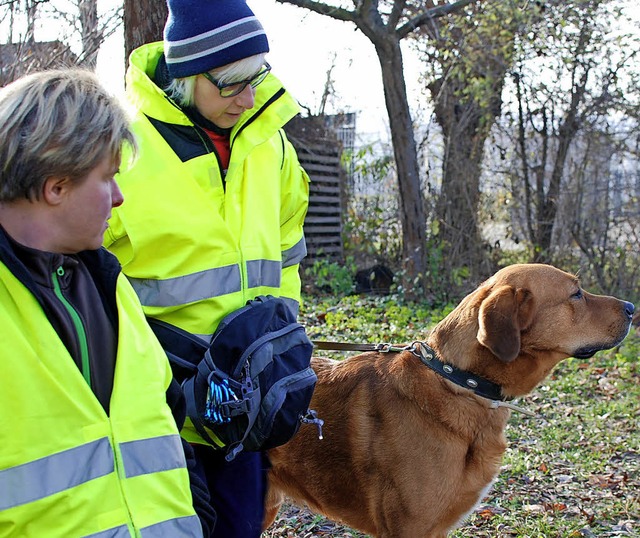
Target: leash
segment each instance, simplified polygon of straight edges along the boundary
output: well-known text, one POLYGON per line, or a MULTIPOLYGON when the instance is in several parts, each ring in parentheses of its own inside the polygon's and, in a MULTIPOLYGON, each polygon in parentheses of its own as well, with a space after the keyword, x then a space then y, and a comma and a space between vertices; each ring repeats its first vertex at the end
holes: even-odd
POLYGON ((355 344, 339 342, 321 341, 312 341, 312 343, 317 349, 343 351, 365 351, 388 352, 401 352, 406 350, 410 350, 411 346, 406 346, 398 347, 387 343, 369 344, 363 343, 355 344))
POLYGON ((528 416, 535 416, 537 414, 511 403, 509 398, 502 396, 501 386, 472 373, 443 362, 438 358, 435 350, 423 341, 416 341, 409 345, 403 346, 396 346, 386 343, 369 344, 363 343, 358 344, 324 341, 311 341, 317 349, 341 351, 372 351, 384 353, 399 353, 405 351, 409 351, 425 365, 445 379, 463 388, 470 390, 476 395, 489 400, 492 408, 504 407, 524 414, 528 416))

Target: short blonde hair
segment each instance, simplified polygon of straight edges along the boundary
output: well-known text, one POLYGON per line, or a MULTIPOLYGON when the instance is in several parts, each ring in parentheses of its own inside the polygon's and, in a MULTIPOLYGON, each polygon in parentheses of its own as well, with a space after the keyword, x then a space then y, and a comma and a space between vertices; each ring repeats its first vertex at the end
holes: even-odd
POLYGON ((68 177, 73 181, 80 181, 107 156, 119 165, 123 144, 127 143, 135 154, 136 143, 123 108, 103 87, 95 74, 85 69, 70 68, 38 72, 21 78, 0 90, 0 201, 7 202, 22 198, 39 199, 45 181, 52 176, 68 177))
MULTIPOLYGON (((249 78, 256 74, 265 63, 265 54, 261 53, 237 61, 213 70, 210 72, 217 81, 224 84, 249 78)), ((181 106, 192 106, 194 103, 195 81, 198 75, 188 77, 173 79, 167 88, 163 88, 167 95, 181 106)))

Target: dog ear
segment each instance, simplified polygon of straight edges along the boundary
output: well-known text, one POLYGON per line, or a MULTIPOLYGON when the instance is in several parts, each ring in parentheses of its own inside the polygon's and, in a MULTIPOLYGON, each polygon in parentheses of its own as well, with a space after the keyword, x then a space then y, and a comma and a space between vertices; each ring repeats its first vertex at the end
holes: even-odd
POLYGON ((522 330, 529 326, 533 318, 534 312, 533 296, 526 289, 516 289, 510 286, 505 285, 496 288, 484 299, 480 306, 479 313, 479 327, 476 339, 503 362, 511 362, 519 355, 521 341, 520 336, 522 330))

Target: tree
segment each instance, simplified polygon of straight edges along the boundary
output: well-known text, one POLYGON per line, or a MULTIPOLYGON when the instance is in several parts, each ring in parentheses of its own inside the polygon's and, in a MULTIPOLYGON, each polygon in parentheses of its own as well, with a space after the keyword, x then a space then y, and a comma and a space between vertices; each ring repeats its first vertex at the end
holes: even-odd
POLYGON ((92 69, 96 67, 97 53, 104 40, 114 32, 120 23, 122 11, 117 7, 98 16, 97 0, 77 0, 64 3, 50 2, 46 0, 10 0, 0 5, 0 20, 7 21, 9 29, 8 43, 0 45, 0 84, 4 85, 31 71, 70 65, 80 65, 92 69), (53 20, 59 29, 58 40, 44 42, 37 40, 38 26, 50 26, 53 20))
POLYGON ((38 19, 54 20, 61 28, 60 33, 61 39, 70 46, 72 50, 76 48, 75 42, 80 42, 80 48, 77 54, 77 64, 90 69, 96 69, 98 51, 107 38, 114 33, 121 24, 122 16, 122 8, 118 6, 112 8, 99 15, 98 0, 71 0, 66 3, 43 0, 29 0, 40 5, 38 19))
POLYGON ((434 226, 443 255, 443 273, 452 275, 455 269, 466 268, 472 280, 478 281, 494 271, 487 263, 479 219, 479 208, 481 197, 481 178, 485 143, 496 120, 501 114, 504 79, 512 66, 516 35, 528 27, 529 21, 536 13, 536 9, 526 9, 524 4, 516 1, 473 4, 449 17, 435 19, 414 34, 414 41, 425 60, 427 85, 433 103, 436 122, 442 130, 443 140, 441 186, 436 208, 438 226, 434 226))
POLYGON ((156 41, 162 40, 163 36, 163 29, 168 14, 168 10, 166 0, 124 0, 124 7, 125 54, 127 58, 133 50, 143 44, 156 41))
POLYGON ((388 114, 398 179, 403 242, 404 288, 408 298, 417 298, 426 287, 425 279, 426 269, 426 221, 418 158, 404 75, 401 41, 418 28, 429 23, 435 19, 456 12, 476 0, 461 0, 435 6, 429 1, 420 9, 408 11, 406 0, 395 0, 381 3, 377 0, 354 1, 351 9, 312 0, 276 0, 281 3, 291 4, 338 20, 354 24, 373 44, 381 67, 386 109, 388 114))
POLYGON ((619 3, 611 0, 578 0, 549 7, 546 21, 537 27, 531 35, 536 39, 523 41, 514 81, 517 111, 517 163, 514 188, 524 194, 513 198, 522 200, 523 232, 531 244, 533 261, 552 262, 557 248, 569 247, 568 240, 577 242, 585 254, 594 253, 589 244, 601 244, 602 235, 619 234, 619 229, 611 227, 611 174, 603 174, 602 161, 611 163, 614 155, 622 154, 614 148, 623 146, 625 141, 615 130, 624 124, 623 118, 637 117, 638 95, 638 73, 631 67, 640 53, 637 36, 619 31, 623 24, 619 3), (597 189, 601 200, 597 213, 582 214, 573 210, 577 200, 585 200, 588 195, 586 188, 597 189), (573 230, 573 235, 562 235, 562 230, 573 230), (570 208, 561 203, 568 196, 570 208), (589 182, 583 181, 585 169, 588 173, 589 182), (598 187, 593 182, 599 177, 598 187))

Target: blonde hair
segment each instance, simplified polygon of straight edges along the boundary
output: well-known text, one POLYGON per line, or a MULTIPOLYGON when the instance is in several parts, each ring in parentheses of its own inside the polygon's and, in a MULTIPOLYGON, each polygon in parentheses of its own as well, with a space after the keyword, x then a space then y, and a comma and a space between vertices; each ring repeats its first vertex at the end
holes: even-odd
POLYGON ((107 156, 119 165, 123 144, 127 143, 135 154, 136 143, 123 108, 103 87, 94 73, 83 69, 71 68, 38 72, 21 78, 0 90, 0 201, 12 201, 20 198, 39 199, 45 181, 52 176, 68 177, 73 181, 80 181, 107 156))
MULTIPOLYGON (((260 53, 212 70, 211 73, 218 82, 224 84, 249 78, 256 74, 265 63, 265 53, 260 53)), ((192 106, 194 102, 195 82, 198 75, 194 75, 188 77, 173 79, 167 88, 164 89, 168 96, 175 101, 181 106, 192 106)))

